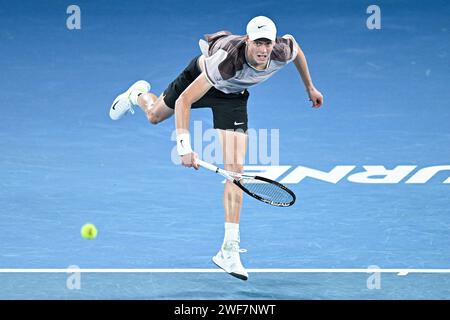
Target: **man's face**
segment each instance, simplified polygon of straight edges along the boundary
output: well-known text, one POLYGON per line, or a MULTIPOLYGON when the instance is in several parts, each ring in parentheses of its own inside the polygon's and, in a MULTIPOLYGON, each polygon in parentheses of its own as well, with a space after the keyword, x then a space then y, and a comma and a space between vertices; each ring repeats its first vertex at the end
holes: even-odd
POLYGON ((275 42, 268 39, 261 39, 251 40, 247 38, 247 57, 252 65, 261 66, 265 66, 269 59, 275 42))

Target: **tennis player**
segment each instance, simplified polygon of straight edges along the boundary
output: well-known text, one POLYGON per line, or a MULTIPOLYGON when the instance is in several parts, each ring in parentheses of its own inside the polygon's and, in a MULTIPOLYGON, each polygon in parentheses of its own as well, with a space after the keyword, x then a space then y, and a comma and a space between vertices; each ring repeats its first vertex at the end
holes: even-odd
MULTIPOLYGON (((110 116, 114 121, 129 113, 134 113, 133 108, 139 106, 152 124, 157 124, 175 114, 175 120, 177 136, 177 150, 184 166, 198 169, 197 158, 191 147, 189 131, 189 116, 192 108, 207 107, 212 108, 214 128, 218 130, 222 145, 225 171, 242 172, 247 148, 247 137, 246 133, 248 124, 247 105, 249 95, 248 88, 266 80, 283 67, 293 60, 301 77, 313 107, 318 108, 323 104, 323 96, 314 86, 309 73, 306 58, 293 36, 287 35, 277 38, 277 30, 273 20, 263 16, 254 17, 248 24, 245 36, 234 35, 226 31, 222 31, 207 35, 199 43, 202 54, 194 58, 185 69, 167 88, 159 97, 150 92, 150 84, 142 80, 135 83, 125 92, 121 94, 113 101, 110 111, 110 116)), ((239 225, 242 200, 242 191, 231 182, 226 181, 224 193, 225 221, 225 234, 223 243, 217 255, 213 257, 213 262, 228 273, 243 280, 248 280, 248 274, 240 261, 240 242, 239 225)))

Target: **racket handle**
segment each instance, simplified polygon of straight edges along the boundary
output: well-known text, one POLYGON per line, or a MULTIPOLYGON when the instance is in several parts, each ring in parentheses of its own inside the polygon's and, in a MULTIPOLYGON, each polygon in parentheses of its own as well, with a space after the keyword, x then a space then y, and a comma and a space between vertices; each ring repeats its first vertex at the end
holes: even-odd
POLYGON ((197 164, 198 164, 202 167, 209 170, 213 171, 217 173, 219 170, 219 168, 213 165, 199 159, 196 160, 197 164))

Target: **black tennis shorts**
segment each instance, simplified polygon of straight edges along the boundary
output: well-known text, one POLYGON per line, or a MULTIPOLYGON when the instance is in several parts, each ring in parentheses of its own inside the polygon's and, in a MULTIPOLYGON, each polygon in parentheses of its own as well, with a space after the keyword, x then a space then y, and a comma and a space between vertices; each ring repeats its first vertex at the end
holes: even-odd
MULTIPOLYGON (((247 113, 247 103, 249 95, 247 89, 240 93, 233 93, 227 94, 220 91, 213 87, 199 100, 192 105, 192 108, 202 108, 207 107, 212 109, 214 124, 214 128, 227 130, 227 129, 247 131, 247 124, 248 120, 247 113)), ((170 84, 164 92, 164 101, 168 107, 174 109, 176 101, 181 94, 201 73, 201 71, 197 64, 198 56, 192 60, 182 73, 170 84)))

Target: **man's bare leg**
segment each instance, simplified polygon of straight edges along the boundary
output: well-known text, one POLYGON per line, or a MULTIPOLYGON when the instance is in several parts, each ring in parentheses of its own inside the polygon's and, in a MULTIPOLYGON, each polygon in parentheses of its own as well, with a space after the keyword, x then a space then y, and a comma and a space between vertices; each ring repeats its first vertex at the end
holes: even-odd
MULTIPOLYGON (((245 160, 247 145, 247 135, 242 132, 222 130, 218 130, 220 134, 220 138, 222 146, 225 170, 233 172, 242 173, 245 160)), ((243 191, 234 184, 234 183, 227 180, 224 189, 224 197, 225 221, 231 223, 239 224, 240 218, 240 213, 242 202, 243 191)))
POLYGON ((144 112, 151 123, 156 125, 157 124, 172 116, 174 114, 174 110, 168 107, 165 103, 162 94, 159 98, 152 93, 148 92, 149 93, 143 93, 138 96, 137 101, 139 106, 144 112))
MULTIPOLYGON (((242 206, 243 191, 230 181, 225 182, 224 195, 225 221, 225 234, 223 244, 220 251, 213 259, 216 264, 230 274, 244 280, 248 280, 248 275, 240 260, 240 247, 239 245, 240 241, 239 226, 241 206, 242 206)), ((236 172, 243 172, 243 168, 247 146, 247 136, 244 132, 239 132, 223 130, 218 130, 222 145, 225 170, 236 172)))

